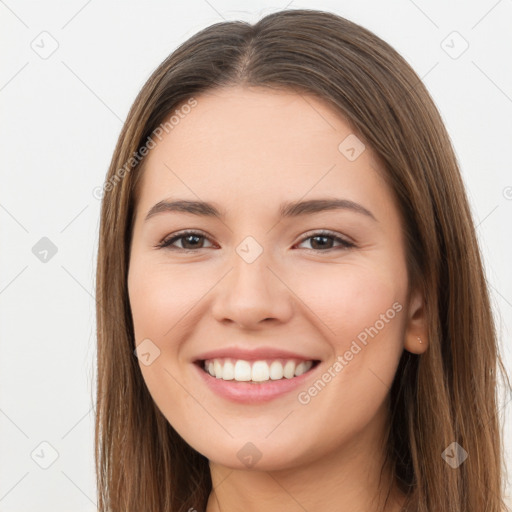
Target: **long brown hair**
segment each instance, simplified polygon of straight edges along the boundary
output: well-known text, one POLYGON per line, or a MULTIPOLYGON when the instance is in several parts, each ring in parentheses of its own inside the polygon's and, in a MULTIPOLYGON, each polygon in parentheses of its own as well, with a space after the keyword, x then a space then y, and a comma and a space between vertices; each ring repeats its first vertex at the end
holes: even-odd
POLYGON ((490 302, 475 230, 458 165, 447 133, 435 105, 416 73, 394 49, 368 30, 332 13, 304 9, 274 12, 252 25, 245 22, 221 22, 202 30, 177 48, 152 74, 134 102, 118 140, 105 183, 101 214, 97 275, 97 397, 95 446, 99 512, 172 512, 204 509, 212 486, 207 459, 184 442, 155 405, 144 383, 134 351, 135 343, 127 287, 127 276, 136 187, 144 160, 139 153, 174 110, 205 90, 234 85, 260 86, 292 90, 299 94, 312 94, 329 102, 377 154, 403 220, 410 290, 420 288, 428 316, 428 351, 419 357, 404 350, 390 394, 390 419, 387 456, 397 483, 408 496, 407 510, 418 512, 496 512, 504 510, 502 454, 497 386, 499 374, 507 377, 500 358, 490 302), (456 470, 449 466, 440 455, 454 441, 470 455, 456 470))

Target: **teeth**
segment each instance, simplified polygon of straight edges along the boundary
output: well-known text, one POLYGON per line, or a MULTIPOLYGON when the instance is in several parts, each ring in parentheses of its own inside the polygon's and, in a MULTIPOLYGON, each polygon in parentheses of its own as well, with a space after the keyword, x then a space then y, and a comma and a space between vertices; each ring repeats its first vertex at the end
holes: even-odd
POLYGON ((230 361, 226 360, 222 369, 222 378, 225 380, 233 380, 235 376, 235 371, 233 363, 230 361))
POLYGON ((278 361, 273 361, 270 366, 270 379, 274 380, 278 380, 283 378, 284 373, 282 364, 278 361))
POLYGON ((269 380, 269 374, 270 372, 268 364, 264 361, 257 361, 253 363, 252 370, 252 380, 258 382, 266 381, 269 380))
POLYGON ((234 380, 241 381, 251 381, 251 366, 249 362, 242 360, 237 360, 234 369, 234 380))
POLYGON ((292 361, 287 361, 284 367, 284 377, 288 379, 293 378, 295 374, 295 363, 292 361))
POLYGON ((233 380, 243 382, 263 382, 271 380, 290 379, 303 374, 309 370, 313 365, 313 361, 283 360, 275 360, 271 361, 261 360, 251 362, 244 360, 237 360, 220 358, 218 359, 208 360, 204 362, 204 369, 213 377, 225 380, 233 380))
POLYGON ((306 362, 302 362, 298 364, 295 370, 295 376, 299 376, 306 372, 308 368, 306 362))
POLYGON ((222 378, 222 372, 223 368, 219 360, 214 360, 214 373, 217 378, 222 378))

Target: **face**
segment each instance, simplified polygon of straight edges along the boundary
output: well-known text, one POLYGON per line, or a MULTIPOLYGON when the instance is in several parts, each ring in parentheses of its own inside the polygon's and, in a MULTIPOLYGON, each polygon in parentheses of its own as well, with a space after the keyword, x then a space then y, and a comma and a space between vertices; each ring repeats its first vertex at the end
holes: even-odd
POLYGON ((390 189, 384 181, 376 157, 332 107, 311 96, 267 89, 234 87, 214 90, 196 97, 197 105, 180 118, 148 154, 138 193, 128 276, 129 297, 141 372, 153 399, 175 430, 194 448, 213 462, 235 468, 290 468, 353 447, 370 432, 377 433, 384 428, 386 400, 404 345, 410 310, 406 300, 408 286, 401 220, 390 189))

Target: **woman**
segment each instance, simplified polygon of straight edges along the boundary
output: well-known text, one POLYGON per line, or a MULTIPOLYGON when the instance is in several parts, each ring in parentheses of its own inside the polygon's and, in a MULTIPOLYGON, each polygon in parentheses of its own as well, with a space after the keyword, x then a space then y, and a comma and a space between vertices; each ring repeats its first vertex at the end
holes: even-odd
POLYGON ((121 133, 104 187, 97 272, 98 374, 96 453, 100 510, 118 512, 307 510, 479 512, 503 511, 502 460, 496 387, 498 370, 503 370, 474 226, 454 153, 437 109, 414 71, 392 48, 369 31, 333 14, 308 9, 272 13, 254 25, 229 21, 206 28, 185 42, 159 66, 139 93, 121 133))

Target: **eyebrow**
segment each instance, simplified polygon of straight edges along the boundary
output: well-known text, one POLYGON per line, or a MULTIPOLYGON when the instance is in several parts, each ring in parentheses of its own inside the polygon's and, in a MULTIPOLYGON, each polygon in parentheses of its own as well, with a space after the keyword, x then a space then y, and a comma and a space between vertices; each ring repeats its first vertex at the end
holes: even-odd
MULTIPOLYGON (((279 209, 279 213, 282 218, 296 217, 303 215, 335 210, 347 210, 362 214, 378 222, 373 213, 360 204, 348 199, 311 199, 307 201, 298 201, 283 203, 279 209)), ((211 203, 203 201, 192 201, 185 199, 178 199, 173 201, 166 200, 160 201, 151 208, 146 216, 145 221, 158 214, 164 212, 182 212, 205 217, 215 217, 221 219, 226 216, 225 212, 222 212, 211 203)))
MULTIPOLYGON (((327 199, 317 199, 302 201, 288 202, 284 203, 280 206, 279 213, 281 218, 288 218, 308 214, 313 214, 326 211, 339 210, 347 210, 362 214, 378 222, 374 215, 368 209, 357 203, 347 199, 327 199)), ((209 202, 179 199, 174 201, 165 200, 158 202, 151 208, 146 216, 145 221, 149 220, 152 217, 163 212, 182 212, 200 216, 215 217, 220 219, 224 218, 226 214, 209 202)))

